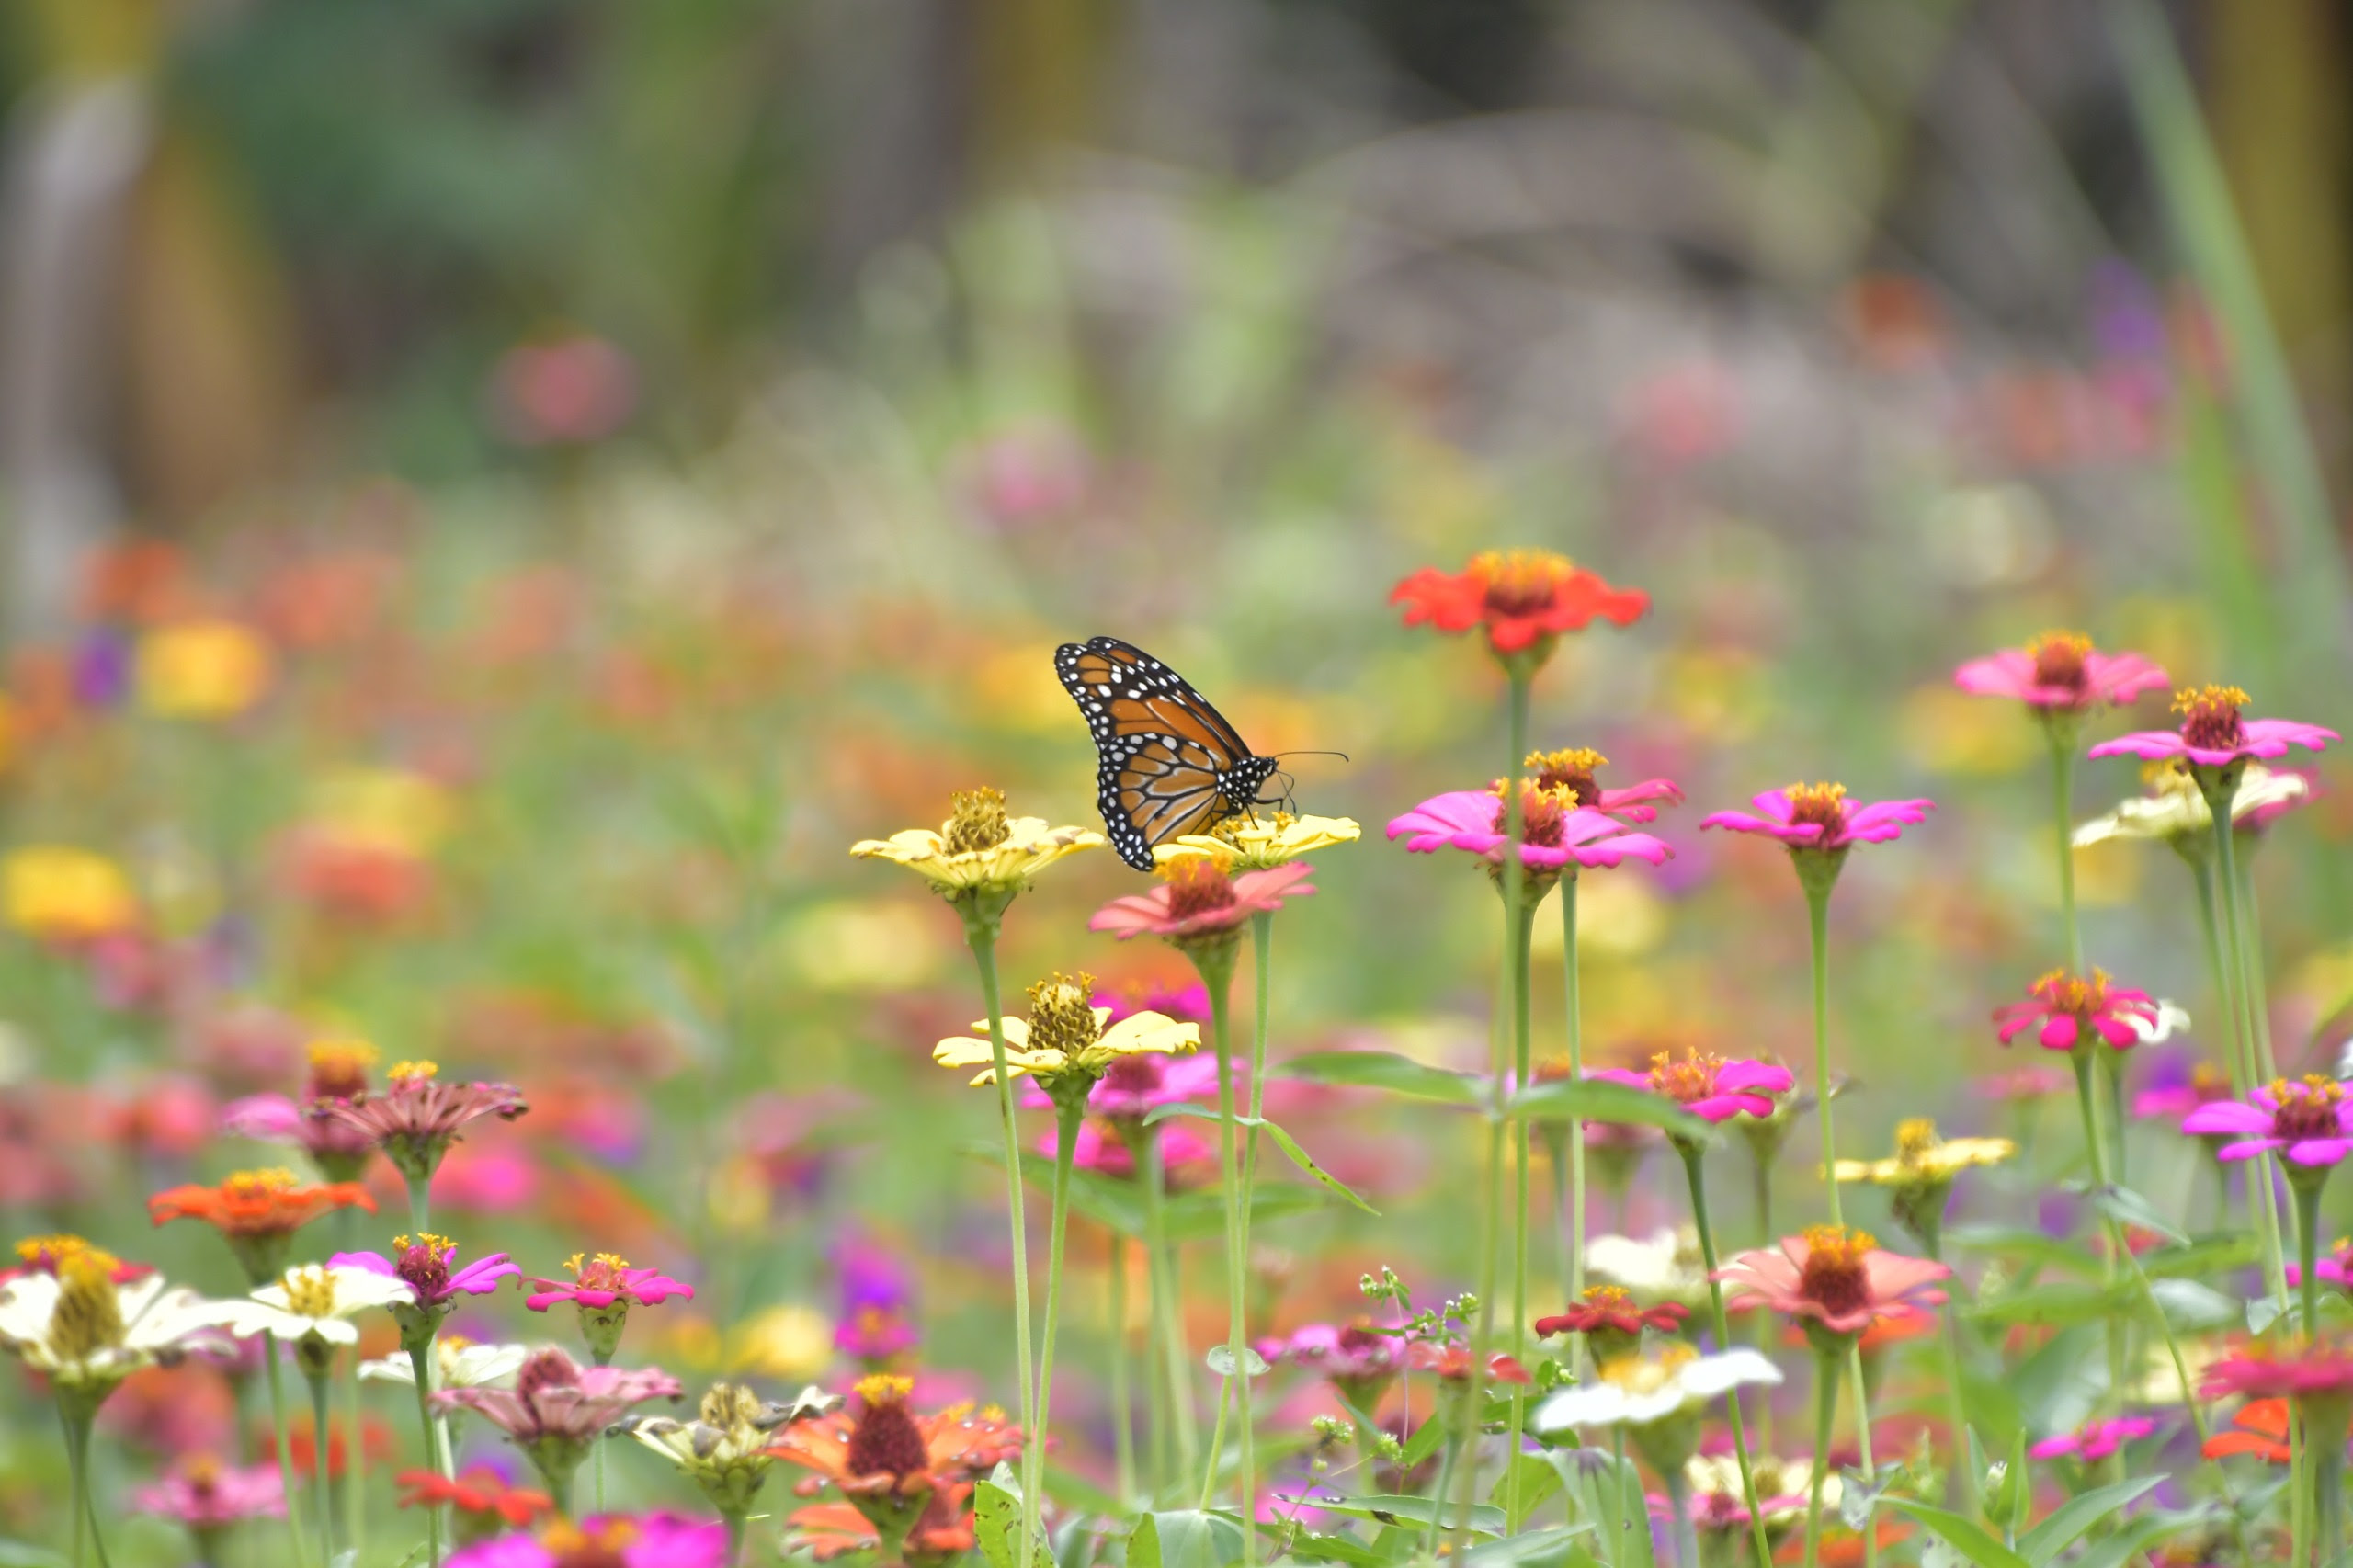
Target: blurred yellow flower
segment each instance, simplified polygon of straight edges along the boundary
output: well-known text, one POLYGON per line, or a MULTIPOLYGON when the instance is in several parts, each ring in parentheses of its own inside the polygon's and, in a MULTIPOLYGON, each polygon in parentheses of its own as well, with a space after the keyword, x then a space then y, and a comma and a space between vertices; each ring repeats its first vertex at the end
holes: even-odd
POLYGON ((40 939, 62 941, 87 939, 127 929, 136 922, 139 908, 128 877, 114 861, 90 851, 63 846, 31 846, 10 851, 0 866, 0 905, 9 926, 40 939))
POLYGON ((829 901, 798 912, 779 934, 780 953, 799 979, 813 988, 837 992, 880 994, 917 986, 929 979, 942 959, 948 938, 940 924, 922 908, 902 901, 829 901))
MULTIPOLYGON (((1578 946, 1582 953, 1622 959, 1636 958, 1655 949, 1667 934, 1667 905, 1647 880, 1630 877, 1580 878, 1578 946)), ((1536 922, 1530 956, 1540 958, 1559 956, 1566 936, 1559 920, 1546 919, 1536 922)))
POLYGON ((918 873, 945 897, 988 892, 1017 892, 1036 872, 1070 854, 1106 844, 1102 834, 1074 826, 1051 827, 1040 817, 1007 817, 1002 792, 983 787, 953 795, 954 812, 939 830, 905 829, 885 840, 862 840, 850 846, 855 858, 888 859, 918 873))
POLYGON ((1967 776, 1998 776, 2015 771, 2042 749, 2043 743, 2036 727, 2021 722, 2010 706, 1986 703, 1967 692, 1942 684, 1919 687, 1905 697, 1898 713, 1905 750, 1937 772, 1967 776))
POLYGON ((727 1366, 732 1372, 798 1381, 821 1375, 834 1357, 834 1324, 814 1307, 796 1303, 773 1306, 736 1324, 728 1336, 727 1366))
POLYGON ((10 765, 17 749, 17 721, 15 704, 6 693, 0 693, 0 772, 5 772, 10 765))
POLYGON ((448 830, 452 810, 447 791, 427 778, 397 769, 355 767, 335 770, 317 781, 312 789, 309 813, 312 820, 333 830, 337 841, 420 858, 429 853, 448 830))
MULTIPOLYGON (((1075 1074, 1092 1083, 1119 1057, 1146 1052, 1188 1053, 1199 1047, 1199 1028, 1149 1010, 1136 1013, 1106 1028, 1112 1009, 1090 1006, 1094 977, 1083 974, 1074 979, 1059 976, 1030 988, 1031 1017, 1005 1017, 1003 1027, 1008 1071, 1017 1075, 1026 1073, 1045 1085, 1075 1074)), ((941 1039, 933 1053, 936 1063, 948 1068, 983 1067, 972 1083, 975 1086, 995 1084, 995 1058, 984 1019, 972 1025, 977 1035, 941 1039)))
POLYGON ((1222 858, 1235 870, 1262 869, 1288 864, 1314 850, 1358 840, 1361 827, 1353 819, 1313 816, 1292 817, 1287 812, 1276 812, 1262 819, 1236 816, 1221 821, 1209 834, 1182 835, 1154 847, 1154 858, 1164 864, 1181 858, 1205 855, 1222 858))
POLYGON ((162 627, 142 636, 137 650, 136 687, 141 706, 157 716, 197 719, 230 718, 248 710, 259 701, 269 685, 275 662, 268 645, 250 628, 228 620, 200 620, 162 627))
POLYGON ((1836 1163, 1835 1173, 1840 1182, 1866 1181, 1888 1187, 1918 1187, 1949 1184, 1963 1168, 2002 1163, 2017 1153, 2017 1144, 2006 1138, 1962 1138, 1947 1141, 1939 1138, 1930 1119, 1905 1119, 1896 1130, 1896 1153, 1891 1158, 1870 1161, 1841 1159, 1836 1163))

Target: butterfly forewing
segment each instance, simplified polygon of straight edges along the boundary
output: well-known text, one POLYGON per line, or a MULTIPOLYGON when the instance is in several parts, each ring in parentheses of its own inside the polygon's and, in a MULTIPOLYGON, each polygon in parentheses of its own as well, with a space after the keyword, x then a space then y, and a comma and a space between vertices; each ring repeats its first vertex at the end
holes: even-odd
POLYGON ((1226 814, 1249 809, 1275 767, 1272 759, 1256 756, 1226 720, 1179 675, 1131 644, 1110 637, 1097 637, 1085 643, 1063 644, 1055 654, 1057 675, 1078 705, 1098 750, 1098 801, 1110 841, 1124 861, 1139 869, 1152 869, 1154 845, 1204 829, 1226 814))

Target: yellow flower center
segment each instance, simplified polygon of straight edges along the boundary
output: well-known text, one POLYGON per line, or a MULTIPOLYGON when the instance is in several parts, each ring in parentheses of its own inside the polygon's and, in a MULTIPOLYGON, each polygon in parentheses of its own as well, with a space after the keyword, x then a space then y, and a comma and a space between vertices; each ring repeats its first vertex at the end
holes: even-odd
POLYGON ((2177 691, 2173 699, 2172 710, 2183 715, 2181 735, 2190 745, 2203 749, 2233 750, 2245 741, 2241 712, 2251 698, 2239 687, 2210 685, 2202 687, 2177 691))
POLYGON ((334 1277, 324 1268, 314 1266, 287 1272, 282 1284, 288 1296, 289 1311, 298 1315, 315 1319, 330 1317, 335 1313, 336 1300, 334 1277))
POLYGON ((1567 795, 1571 809, 1596 804, 1601 796, 1596 777, 1598 768, 1608 765, 1608 758, 1590 747, 1530 753, 1522 763, 1538 789, 1567 795))
POLYGON ((354 1039, 331 1039, 313 1042, 307 1048, 313 1096, 349 1098, 366 1090, 368 1071, 378 1062, 380 1054, 374 1046, 364 1040, 354 1039))
POLYGON ((901 1375, 878 1373, 870 1375, 858 1381, 854 1387, 855 1392, 862 1402, 869 1405, 904 1403, 911 1395, 914 1384, 912 1378, 901 1375))
POLYGON ((584 1261, 584 1255, 576 1252, 564 1261, 563 1267, 574 1276, 579 1284, 594 1288, 609 1288, 631 1267, 625 1257, 615 1253, 601 1252, 584 1261))
POLYGON ((119 1260, 112 1255, 96 1247, 80 1236, 69 1233, 57 1233, 21 1240, 15 1248, 17 1255, 25 1263, 44 1268, 62 1277, 65 1261, 70 1258, 85 1257, 95 1260, 109 1277, 119 1266, 119 1260))
POLYGON ((393 1064, 388 1071, 387 1077, 393 1084, 421 1083, 435 1078, 438 1072, 438 1064, 430 1061, 404 1061, 393 1064))
POLYGON ((234 1200, 252 1200, 265 1199, 273 1194, 290 1190, 300 1185, 299 1177, 291 1170, 278 1167, 234 1172, 222 1183, 222 1193, 234 1200))
POLYGON ((1472 558, 1472 570, 1484 584, 1483 604, 1489 610, 1508 614, 1538 611, 1552 603, 1561 584, 1574 575, 1575 569, 1570 559, 1551 551, 1518 550, 1506 552, 1485 551, 1472 558))
POLYGON ((2086 1020, 2107 1006, 2109 978, 2102 970, 2095 970, 2088 979, 2074 976, 2062 970, 2054 970, 2037 979, 2029 991, 2055 1011, 2064 1013, 2080 1020, 2086 1020))
POLYGON ((703 1425, 728 1430, 749 1432, 759 1413, 761 1403, 756 1393, 748 1387, 722 1382, 713 1384, 700 1401, 699 1415, 703 1425))
POLYGON ((51 1316, 49 1336, 50 1349, 63 1360, 81 1360, 102 1349, 120 1346, 126 1334, 117 1290, 112 1281, 113 1260, 91 1248, 61 1256, 57 1265, 62 1288, 51 1316))
POLYGON ((408 1234, 397 1234, 392 1240, 396 1251, 406 1252, 413 1244, 438 1253, 445 1252, 454 1247, 455 1244, 446 1237, 433 1233, 418 1233, 413 1237, 408 1234))
POLYGON ((1665 1051, 1653 1055, 1649 1080, 1654 1092, 1685 1104, 1706 1098, 1714 1092, 1716 1079, 1726 1059, 1691 1048, 1682 1061, 1672 1061, 1665 1051))
POLYGON ((2090 637, 2071 631, 2056 631, 2043 632, 2026 646, 2034 660, 2034 679, 2037 685, 2082 691, 2087 683, 2086 661, 2093 646, 2090 637))
MULTIPOLYGON (((1529 786, 1522 790, 1522 841, 1529 845, 1552 848, 1561 847, 1564 840, 1564 814, 1578 808, 1578 796, 1569 789, 1529 786)), ((1498 778, 1491 783, 1490 791, 1498 801, 1493 828, 1497 834, 1509 831, 1505 796, 1508 782, 1498 778)))
POLYGON ((960 854, 984 851, 1004 844, 1010 835, 1003 791, 985 786, 970 790, 955 792, 951 797, 952 811, 943 836, 948 852, 960 854))
POLYGON ((1698 1358, 1698 1349, 1687 1342, 1674 1341, 1660 1347, 1648 1357, 1633 1355, 1618 1358, 1599 1368, 1599 1377, 1631 1394, 1651 1393, 1671 1383, 1683 1367, 1698 1358))
POLYGON ((1810 1226, 1802 1234, 1809 1250, 1799 1278, 1799 1294, 1836 1314, 1851 1312, 1870 1301, 1870 1290, 1866 1257, 1878 1244, 1870 1233, 1839 1226, 1810 1226))
POLYGON ((1932 1119, 1914 1118, 1900 1122, 1895 1131, 1897 1158, 1904 1164, 1915 1165, 1939 1145, 1941 1142, 1932 1119))
POLYGON ((2298 1084, 2280 1078, 2268 1085, 2275 1108, 2272 1121, 2272 1136, 2290 1141, 2341 1137, 2339 1109, 2346 1094, 2342 1085, 2323 1075, 2310 1074, 2298 1084))
POLYGON ((1029 988, 1030 1004, 1029 1038, 1031 1050, 1053 1050, 1071 1060, 1097 1042, 1100 1034, 1092 1002, 1096 983, 1095 977, 1083 971, 1074 978, 1058 973, 1029 988))
POLYGON ((1182 920, 1232 907, 1236 900, 1228 867, 1216 855, 1187 855, 1163 864, 1158 869, 1169 889, 1169 906, 1171 917, 1182 920))
POLYGON ((1838 783, 1791 784, 1784 790, 1790 807, 1790 820, 1793 824, 1814 824, 1823 827, 1825 838, 1844 828, 1846 788, 1838 783))
POLYGON ((1631 1311, 1634 1304, 1631 1293, 1623 1288, 1610 1285, 1597 1285, 1586 1288, 1582 1294, 1582 1301, 1586 1304, 1604 1311, 1612 1312, 1631 1311))

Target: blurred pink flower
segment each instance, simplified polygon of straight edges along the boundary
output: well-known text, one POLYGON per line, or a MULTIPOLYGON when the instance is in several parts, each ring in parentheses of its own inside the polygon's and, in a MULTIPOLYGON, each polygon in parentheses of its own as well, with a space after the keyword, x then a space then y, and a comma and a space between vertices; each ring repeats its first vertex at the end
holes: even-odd
POLYGON ((2299 1083, 2282 1079, 2252 1091, 2247 1101, 2218 1100, 2189 1113, 2181 1125, 2187 1134, 2234 1134, 2236 1140, 2215 1150, 2218 1157, 2227 1160, 2247 1159, 2264 1152, 2281 1151, 2292 1165, 2308 1168, 2334 1166, 2353 1153, 2353 1104, 2348 1104, 2342 1084, 2319 1075, 2309 1075, 2299 1083))
POLYGON ((177 1461, 164 1477, 132 1490, 130 1505, 134 1512, 173 1519, 199 1535, 220 1530, 248 1518, 284 1517, 287 1502, 276 1465, 226 1466, 209 1455, 189 1455, 177 1461))
POLYGON ((582 335, 510 349, 494 367, 491 384, 493 418, 502 434, 521 446, 581 445, 601 440, 620 431, 634 412, 637 392, 635 369, 625 352, 601 338, 582 335))
MULTIPOLYGON (((1074 1163, 1079 1167, 1118 1179, 1132 1179, 1137 1173, 1133 1155, 1126 1142, 1101 1122, 1091 1119, 1083 1122, 1074 1141, 1074 1163)), ((1178 1122, 1164 1123, 1159 1130, 1164 1173, 1175 1186, 1174 1174, 1179 1167, 1194 1165, 1215 1158, 1216 1149, 1205 1137, 1178 1122)), ((1057 1131, 1050 1130, 1038 1140, 1038 1152, 1051 1158, 1059 1150, 1057 1131)))
POLYGON ((1955 673, 1955 683, 1963 692, 2017 699, 2040 711, 2081 712, 2097 704, 2122 705, 2169 684, 2165 671, 2138 653, 2108 653, 2096 650, 2087 637, 2063 631, 2042 633, 2023 649, 2008 649, 1963 664, 1955 673))
POLYGON ((2075 1458, 2088 1465, 2105 1460, 2128 1442, 2150 1437, 2159 1428, 2158 1421, 2145 1416, 2091 1420, 2073 1432, 2060 1434, 2033 1444, 2028 1451, 2030 1458, 2045 1460, 2063 1456, 2075 1458))

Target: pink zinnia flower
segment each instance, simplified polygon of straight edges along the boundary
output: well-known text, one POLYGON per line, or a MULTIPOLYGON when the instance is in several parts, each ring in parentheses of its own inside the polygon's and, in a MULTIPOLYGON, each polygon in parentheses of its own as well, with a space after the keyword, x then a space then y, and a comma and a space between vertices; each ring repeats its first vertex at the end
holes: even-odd
POLYGON ((1286 1341, 1276 1341, 1260 1351, 1269 1360, 1283 1359, 1322 1372, 1358 1409, 1370 1413, 1381 1391, 1394 1377, 1404 1358, 1404 1343, 1397 1335, 1381 1333, 1366 1318, 1343 1325, 1318 1324, 1302 1326, 1286 1341))
MULTIPOLYGON (((1589 748, 1532 753, 1523 760, 1530 786, 1539 790, 1563 794, 1563 806, 1596 811, 1632 824, 1647 824, 1656 819, 1658 805, 1678 805, 1685 799, 1682 789, 1668 778, 1654 778, 1620 789, 1603 789, 1597 780, 1597 770, 1608 764, 1608 758, 1589 748)), ((1494 792, 1500 794, 1502 784, 1498 780, 1494 792)))
POLYGON ((2332 730, 2294 721, 2243 718, 2241 710, 2250 699, 2245 690, 2231 687, 2211 686, 2177 692, 2172 708, 2184 716, 2179 731, 2137 732, 2090 748, 2091 757, 2128 755, 2153 761, 2180 758, 2198 767, 2222 768, 2251 759, 2274 759, 2296 745, 2318 752, 2341 736, 2332 730))
POLYGON ((2064 1092, 2072 1086, 2069 1075, 2056 1069, 2040 1066, 2025 1066, 1987 1074, 1976 1080, 1973 1086, 1976 1092, 1989 1098, 2014 1103, 2040 1099, 2064 1092))
POLYGON ((1962 665, 1955 673, 1955 684, 1964 692, 2018 699, 2042 713, 2080 713, 2097 704, 2122 705, 2169 684, 2164 669, 2137 653, 2105 653, 2095 649, 2087 637, 2066 631, 2048 631, 2036 638, 2023 649, 2008 649, 1962 665))
POLYGON ((2159 1427, 2158 1421, 2145 1416, 2091 1420, 2073 1432, 2057 1435, 2032 1445, 2028 1451, 2030 1458, 2045 1460, 2064 1456, 2075 1458, 2089 1466, 2112 1455, 2126 1443, 2152 1436, 2159 1427))
POLYGON ((2207 1400, 2241 1396, 2253 1400, 2278 1398, 2298 1400, 2316 1396, 2340 1398, 2353 1396, 2353 1340, 2335 1335, 2292 1346, 2273 1343, 2254 1343, 2240 1346, 2236 1352, 2211 1364, 2202 1376, 2199 1392, 2207 1400))
POLYGON ((2187 1078, 2176 1082, 2156 1084, 2137 1093, 2131 1104, 2132 1115, 2142 1119, 2179 1120, 2201 1107, 2230 1097, 2228 1079, 2209 1062, 2196 1062, 2187 1078))
MULTIPOLYGON (((1074 1140, 1074 1165, 1114 1179, 1130 1180, 1138 1175, 1134 1155, 1124 1139, 1097 1120, 1083 1121, 1074 1140)), ((1207 1139, 1178 1122, 1165 1123, 1159 1130, 1164 1176, 1174 1186, 1174 1173, 1180 1167, 1215 1158, 1216 1151, 1207 1139)), ((1038 1153, 1051 1158, 1058 1151, 1058 1134, 1050 1129, 1037 1142, 1038 1153)))
POLYGON ((653 1268, 634 1268, 615 1254, 600 1253, 588 1259, 576 1253, 563 1266, 575 1277, 568 1282, 531 1277, 527 1282, 540 1289, 526 1299, 528 1309, 543 1312, 558 1302, 570 1302, 585 1309, 599 1310, 618 1304, 657 1305, 674 1295, 691 1300, 694 1294, 692 1287, 670 1278, 653 1268))
POLYGON ((537 1351, 518 1369, 512 1389, 481 1386, 439 1391, 429 1396, 438 1410, 470 1409, 498 1427, 531 1458, 561 1506, 567 1506, 570 1479, 602 1432, 638 1404, 655 1398, 677 1398, 683 1391, 678 1380, 657 1369, 630 1369, 601 1366, 582 1369, 559 1348, 537 1351))
MULTIPOLYGON (((2315 1260, 2315 1277, 2353 1291, 2353 1242, 2340 1237, 2334 1244, 2329 1254, 2315 1260)), ((2290 1287, 2302 1287, 2302 1270, 2298 1263, 2285 1263, 2286 1280, 2290 1287)))
POLYGON ((416 1236, 396 1235, 392 1241, 400 1255, 395 1260, 372 1252, 334 1254, 328 1267, 350 1267, 401 1278, 412 1288, 415 1307, 429 1312, 450 1305, 458 1294, 483 1295, 495 1290, 503 1278, 520 1276, 520 1269, 503 1253, 487 1255, 461 1267, 455 1267, 456 1245, 443 1237, 426 1233, 416 1236))
POLYGON ((1998 1007, 1994 1015, 2000 1042, 2006 1045, 2032 1028, 2039 1044, 2052 1051, 2069 1051, 2095 1037, 2119 1051, 2165 1039, 2175 1025, 2187 1021, 2178 1011, 2138 990, 2112 986, 2105 971, 2097 971, 2086 980, 2055 969, 2032 983, 2028 1000, 1998 1007))
POLYGON ((1879 1319, 1903 1315, 1917 1307, 1943 1303, 1944 1292, 1929 1288, 1952 1273, 1945 1265, 1880 1250, 1870 1234, 1836 1226, 1819 1226, 1781 1241, 1777 1248, 1742 1253, 1711 1277, 1741 1293, 1734 1299, 1745 1305, 1764 1307, 1816 1324, 1836 1335, 1857 1335, 1879 1319))
POLYGON ((1839 854, 1858 843, 1891 842, 1900 837, 1904 827, 1920 824, 1935 803, 1923 798, 1858 805, 1847 801, 1843 785, 1829 783, 1810 785, 1800 784, 1754 796, 1755 813, 1726 810, 1705 817, 1699 825, 1770 835, 1794 849, 1839 854))
POLYGON ((2330 1168, 2353 1152, 2353 1104, 2347 1104, 2343 1085, 2315 1074, 2298 1083, 2281 1079, 2252 1091, 2248 1101, 2219 1100, 2193 1111, 2181 1125, 2188 1134, 2234 1134, 2237 1140, 2222 1145, 2215 1153, 2223 1160, 2247 1159, 2267 1151, 2283 1151, 2292 1165, 2330 1168))
POLYGON ((1313 869, 1303 861, 1233 875, 1211 855, 1187 855, 1166 862, 1158 871, 1164 881, 1146 893, 1124 896, 1108 903, 1089 918, 1088 929, 1112 934, 1122 941, 1140 935, 1156 935, 1176 942, 1235 932, 1254 914, 1279 911, 1287 897, 1312 894, 1315 890, 1304 881, 1313 869))
MULTIPOLYGON (((1523 794, 1523 840, 1519 852, 1524 868, 1536 872, 1558 871, 1573 864, 1584 868, 1617 866, 1629 858, 1638 858, 1658 866, 1672 856, 1672 848, 1651 835, 1628 832, 1622 824, 1600 811, 1564 807, 1565 792, 1529 789, 1523 794)), ((1412 852, 1433 853, 1443 847, 1460 848, 1500 865, 1506 838, 1505 804, 1494 791, 1460 790, 1437 795, 1388 823, 1386 833, 1392 840, 1412 835, 1405 846, 1412 852)))
MULTIPOLYGON (((1089 1094, 1086 1108, 1088 1114, 1115 1121, 1141 1121, 1161 1105, 1212 1100, 1218 1090, 1218 1067, 1213 1055, 1198 1052, 1182 1056, 1160 1052, 1138 1052, 1116 1057, 1089 1094)), ((1022 1104, 1028 1108, 1051 1108, 1054 1102, 1045 1092, 1033 1086, 1025 1089, 1022 1104)), ((1235 1093, 1240 1097, 1246 1081, 1246 1069, 1235 1069, 1235 1093)), ((1165 1131, 1175 1131, 1174 1124, 1165 1124, 1165 1131)), ((1099 994, 1095 1006, 1103 1005, 1099 994)))
POLYGON ((1788 1092, 1795 1085, 1792 1073, 1785 1066, 1747 1059, 1729 1059, 1691 1049, 1682 1061, 1672 1061, 1666 1051, 1656 1052, 1647 1074, 1620 1069, 1595 1069, 1587 1078, 1645 1089, 1677 1102, 1687 1110, 1712 1123, 1721 1123, 1743 1113, 1756 1118, 1770 1117, 1776 1108, 1772 1096, 1788 1092))
POLYGON ((287 1506, 280 1476, 274 1465, 225 1466, 208 1454, 184 1456, 163 1478, 134 1489, 130 1502, 134 1512, 174 1519, 199 1536, 225 1528, 247 1518, 284 1517, 287 1506))
POLYGON ((457 1551, 448 1559, 449 1568, 722 1568, 731 1556, 727 1526, 722 1520, 691 1520, 668 1513, 594 1516, 576 1523, 560 1518, 535 1534, 517 1532, 497 1536, 457 1551))
POLYGON ((529 1110, 520 1090, 508 1084, 485 1082, 443 1083, 431 1062, 396 1063, 388 1073, 388 1087, 383 1093, 362 1093, 348 1099, 315 1100, 304 1108, 307 1115, 364 1134, 374 1141, 409 1181, 429 1180, 459 1129, 486 1115, 511 1121, 529 1110))

